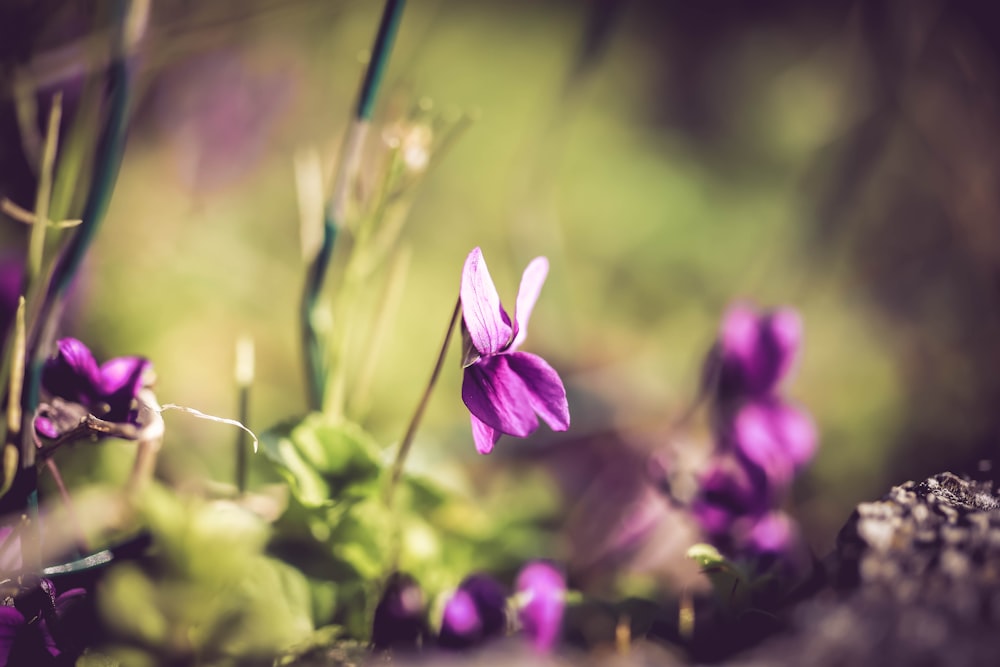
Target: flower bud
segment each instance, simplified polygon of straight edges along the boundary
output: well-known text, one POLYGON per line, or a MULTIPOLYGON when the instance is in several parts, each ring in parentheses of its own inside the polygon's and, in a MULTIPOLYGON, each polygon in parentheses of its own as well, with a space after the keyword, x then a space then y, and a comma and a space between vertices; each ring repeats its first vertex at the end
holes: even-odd
POLYGON ((537 561, 529 564, 523 568, 517 579, 517 592, 525 598, 519 609, 519 618, 526 634, 531 639, 536 650, 540 652, 547 652, 552 649, 560 634, 564 607, 566 586, 564 577, 560 571, 548 563, 537 561))

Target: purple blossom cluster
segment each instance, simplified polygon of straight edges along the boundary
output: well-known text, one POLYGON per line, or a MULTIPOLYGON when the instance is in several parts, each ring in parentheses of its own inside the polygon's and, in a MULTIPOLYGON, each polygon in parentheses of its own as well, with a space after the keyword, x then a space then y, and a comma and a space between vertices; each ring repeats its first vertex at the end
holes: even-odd
MULTIPOLYGON (((553 649, 560 635, 565 604, 566 584, 564 574, 558 569, 545 561, 533 561, 524 567, 517 578, 515 596, 509 601, 505 587, 491 576, 480 573, 467 576, 447 599, 442 612, 436 643, 442 648, 458 650, 473 648, 491 640, 504 637, 511 625, 510 610, 514 608, 522 631, 535 650, 543 654, 553 649)), ((377 648, 404 648, 417 646, 422 635, 428 634, 424 616, 424 599, 418 584, 409 575, 397 574, 391 577, 375 613, 371 643, 377 648)))
POLYGON ((710 542, 729 553, 779 556, 788 554, 795 544, 795 523, 779 509, 795 475, 813 457, 818 439, 814 422, 808 413, 780 395, 780 386, 795 365, 802 338, 802 320, 794 310, 782 308, 771 311, 759 311, 744 302, 729 307, 724 317, 718 341, 710 356, 707 375, 711 382, 712 420, 716 449, 707 469, 700 478, 699 490, 691 510, 710 542))

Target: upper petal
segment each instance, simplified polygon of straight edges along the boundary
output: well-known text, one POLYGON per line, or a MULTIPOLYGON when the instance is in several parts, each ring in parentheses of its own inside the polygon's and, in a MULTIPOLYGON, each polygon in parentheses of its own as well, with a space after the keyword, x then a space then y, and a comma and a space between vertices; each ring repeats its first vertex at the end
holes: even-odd
POLYGON ((510 350, 516 350, 526 337, 527 333, 527 326, 533 309, 547 276, 549 265, 547 258, 540 256, 531 261, 523 273, 516 300, 515 319, 516 334, 510 346, 510 350))
POLYGON ((118 357, 105 362, 100 368, 100 387, 102 399, 108 404, 109 410, 105 418, 111 421, 122 422, 127 421, 133 399, 144 385, 147 372, 152 368, 151 362, 145 358, 137 357, 118 357))
POLYGON ((465 369, 462 390, 463 401, 473 415, 486 424, 502 433, 524 438, 539 426, 529 392, 519 374, 512 370, 508 364, 508 358, 514 355, 500 355, 484 358, 465 369))
POLYGON ((566 431, 570 424, 570 416, 565 388, 557 372, 539 356, 524 352, 514 352, 509 354, 503 355, 512 371, 520 377, 524 384, 531 407, 554 431, 566 431))
POLYGON ((85 344, 74 338, 65 338, 57 341, 57 353, 45 363, 42 375, 42 385, 49 393, 74 402, 87 405, 99 394, 100 374, 95 359, 85 344))
POLYGON ((476 247, 468 255, 463 269, 460 293, 464 321, 470 337, 477 350, 484 356, 497 354, 507 346, 511 339, 513 331, 509 318, 503 309, 497 291, 489 273, 480 248, 476 247))
POLYGON ((759 314, 750 304, 738 303, 730 307, 726 312, 720 334, 721 375, 720 380, 722 393, 734 396, 748 394, 756 396, 763 396, 773 392, 794 364, 802 338, 802 322, 797 312, 789 308, 782 308, 769 313, 759 314))

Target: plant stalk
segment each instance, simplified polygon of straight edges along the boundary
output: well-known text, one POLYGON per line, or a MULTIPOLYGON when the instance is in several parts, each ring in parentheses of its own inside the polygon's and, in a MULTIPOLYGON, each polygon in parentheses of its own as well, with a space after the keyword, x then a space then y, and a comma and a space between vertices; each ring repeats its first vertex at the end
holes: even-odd
POLYGON ((333 191, 325 215, 321 245, 309 264, 300 312, 308 400, 311 410, 323 409, 326 379, 326 365, 325 350, 316 327, 316 307, 328 271, 339 229, 344 225, 350 189, 356 175, 378 92, 389 58, 404 6, 404 0, 387 0, 376 36, 371 55, 360 89, 354 115, 342 145, 333 191))
POLYGON ((461 311, 461 299, 456 302, 440 352, 428 383, 411 419, 392 466, 389 480, 385 495, 386 505, 391 508, 395 492, 416 432, 425 411, 434 388, 440 375, 455 326, 461 311))

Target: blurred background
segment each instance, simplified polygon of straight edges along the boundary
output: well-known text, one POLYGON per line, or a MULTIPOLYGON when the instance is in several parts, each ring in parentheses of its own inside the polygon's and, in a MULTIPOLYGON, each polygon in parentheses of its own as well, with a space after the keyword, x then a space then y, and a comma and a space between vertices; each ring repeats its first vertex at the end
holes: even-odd
MULTIPOLYGON (((415 187, 403 238, 411 253, 401 304, 386 333, 362 421, 387 448, 399 440, 432 368, 458 289, 462 264, 471 247, 481 245, 503 300, 512 307, 521 270, 536 255, 548 255, 552 267, 525 345, 559 369, 569 389, 574 424, 569 433, 503 440, 490 458, 476 457, 460 395, 459 352, 454 349, 415 445, 413 466, 433 471, 468 465, 486 493, 542 481, 524 470, 553 470, 567 496, 556 529, 565 555, 590 568, 605 552, 582 555, 583 546, 615 533, 643 502, 635 483, 652 451, 675 463, 708 446, 703 418, 675 427, 697 394, 701 365, 727 304, 736 298, 797 308, 804 317, 807 342, 786 393, 813 412, 822 437, 818 455, 788 504, 817 555, 827 552, 855 503, 882 495, 893 484, 945 470, 989 476, 1000 433, 1000 88, 1000 28, 989 0, 684 2, 641 0, 415 1, 406 8, 365 156, 374 165, 386 150, 385 131, 422 100, 437 113, 475 116, 415 187)), ((141 83, 126 155, 110 211, 88 259, 63 331, 87 340, 99 358, 140 353, 155 361, 158 398, 226 417, 235 415, 234 346, 239 335, 253 336, 258 356, 250 425, 259 431, 306 409, 296 316, 304 277, 294 164, 301 151, 315 151, 332 167, 382 5, 362 0, 212 2, 154 1, 147 38, 136 58, 141 83)), ((0 74, 69 45, 92 30, 89 3, 14 2, 0 8, 0 74)), ((231 478, 233 433, 227 427, 170 414, 159 474, 176 484, 231 478)), ((33 177, 25 161, 8 80, 0 97, 0 193, 27 207, 34 199, 33 177)), ((16 222, 4 222, 3 240, 11 254, 25 243, 16 222)), ((117 466, 114 444, 93 470, 117 466)), ((671 540, 669 519, 656 539, 671 540)))

